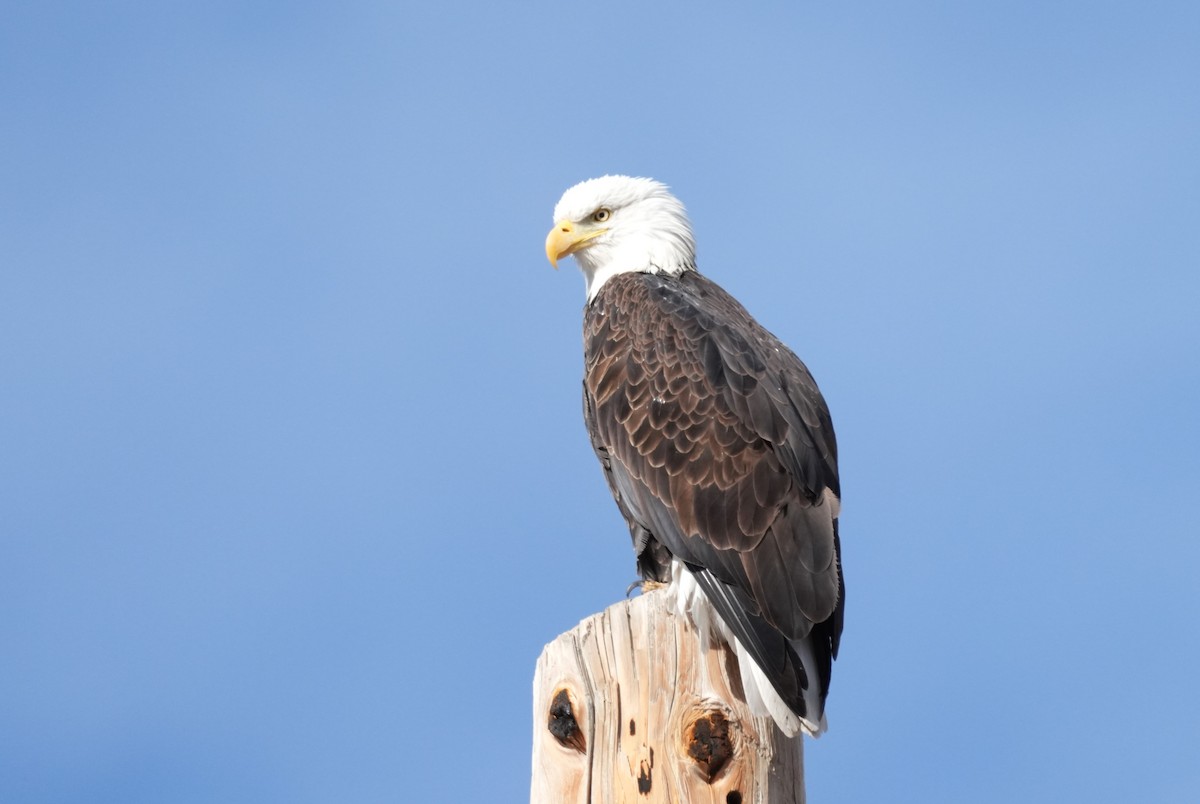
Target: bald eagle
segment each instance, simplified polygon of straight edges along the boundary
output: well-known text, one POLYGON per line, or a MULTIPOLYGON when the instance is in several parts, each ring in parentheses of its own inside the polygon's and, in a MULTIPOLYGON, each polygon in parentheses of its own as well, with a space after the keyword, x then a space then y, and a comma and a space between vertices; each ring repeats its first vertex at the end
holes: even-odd
POLYGON ((825 703, 842 630, 845 598, 838 530, 840 499, 835 436, 826 404, 806 366, 731 296, 696 270, 694 238, 684 207, 659 181, 608 175, 570 187, 556 205, 545 252, 552 263, 572 254, 586 279, 584 413, 591 442, 620 511, 628 522, 641 578, 670 585, 679 614, 689 617, 707 638, 724 640, 736 652, 747 703, 756 714, 770 715, 786 735, 819 734, 826 728, 825 703))

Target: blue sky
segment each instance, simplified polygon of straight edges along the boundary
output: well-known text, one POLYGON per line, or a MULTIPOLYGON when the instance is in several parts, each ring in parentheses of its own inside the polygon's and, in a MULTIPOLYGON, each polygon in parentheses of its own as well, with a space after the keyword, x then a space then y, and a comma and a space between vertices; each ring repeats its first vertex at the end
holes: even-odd
POLYGON ((806 754, 810 801, 1195 801, 1200 794, 1200 648, 1196 490, 1200 481, 1200 13, 1194 3, 634 4, 508 4, 7 4, 0 27, 0 725, 0 800, 25 802, 518 801, 528 797, 532 669, 543 644, 621 597, 635 570, 627 535, 588 447, 580 416, 582 282, 569 260, 556 275, 541 252, 554 203, 569 184, 611 171, 653 176, 671 184, 693 215, 701 266, 807 360, 831 405, 841 446, 848 623, 829 701, 830 731, 806 754))

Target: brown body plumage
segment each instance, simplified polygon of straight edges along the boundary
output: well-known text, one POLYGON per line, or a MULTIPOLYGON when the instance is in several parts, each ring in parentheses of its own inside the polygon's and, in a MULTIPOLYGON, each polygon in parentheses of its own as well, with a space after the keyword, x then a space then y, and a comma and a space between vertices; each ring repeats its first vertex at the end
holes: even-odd
POLYGON ((785 702, 804 719, 819 724, 822 714, 805 701, 804 689, 814 684, 822 710, 829 684, 830 664, 839 647, 844 599, 837 530, 838 483, 835 439, 827 409, 809 372, 790 350, 752 319, 735 299, 693 270, 676 277, 626 272, 607 281, 585 310, 585 413, 592 442, 618 504, 629 523, 643 578, 668 581, 672 556, 687 564, 722 619, 755 658, 785 702), (808 679, 796 643, 810 644, 818 678, 808 679))

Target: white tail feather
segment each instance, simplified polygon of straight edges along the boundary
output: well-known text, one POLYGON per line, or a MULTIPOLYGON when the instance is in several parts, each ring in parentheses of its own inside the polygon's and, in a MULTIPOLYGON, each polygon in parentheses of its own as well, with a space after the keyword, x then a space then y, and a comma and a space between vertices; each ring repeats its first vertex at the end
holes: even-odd
MULTIPOLYGON (((680 561, 673 559, 670 591, 675 595, 675 609, 678 616, 687 617, 695 626, 702 639, 711 643, 718 639, 733 648, 737 657, 742 684, 748 707, 756 716, 770 716, 787 737, 793 737, 801 731, 813 737, 819 736, 827 727, 825 716, 817 723, 798 715, 784 702, 753 658, 721 619, 692 575, 680 561)), ((807 642, 800 640, 791 643, 799 656, 810 679, 817 678, 815 658, 807 642)), ((820 711, 820 702, 816 684, 810 684, 805 693, 805 701, 809 711, 820 711)))

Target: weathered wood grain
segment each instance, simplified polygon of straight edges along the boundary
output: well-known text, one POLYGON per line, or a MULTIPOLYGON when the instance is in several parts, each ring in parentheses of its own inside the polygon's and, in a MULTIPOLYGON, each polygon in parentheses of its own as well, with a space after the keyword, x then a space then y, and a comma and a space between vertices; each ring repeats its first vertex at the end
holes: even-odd
POLYGON ((619 603, 587 619, 548 645, 538 660, 534 683, 534 723, 531 804, 800 804, 804 802, 802 741, 785 737, 769 718, 751 716, 742 698, 736 657, 722 645, 702 645, 690 622, 672 612, 667 591, 659 590, 619 603))

